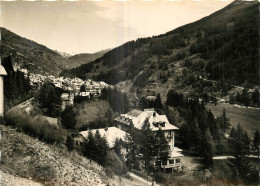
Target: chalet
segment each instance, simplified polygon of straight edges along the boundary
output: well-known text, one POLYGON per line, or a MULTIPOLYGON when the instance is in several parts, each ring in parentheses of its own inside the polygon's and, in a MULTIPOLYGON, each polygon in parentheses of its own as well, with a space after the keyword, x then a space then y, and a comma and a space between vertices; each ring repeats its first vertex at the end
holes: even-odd
POLYGON ((145 109, 144 111, 134 110, 131 111, 125 114, 121 114, 119 117, 115 118, 115 126, 120 129, 126 131, 128 131, 130 124, 133 124, 134 127, 140 130, 142 129, 142 127, 147 120, 150 124, 151 129, 153 133, 155 133, 160 129, 164 131, 165 136, 169 143, 169 148, 170 152, 168 160, 165 162, 156 162, 155 166, 159 166, 166 169, 171 168, 169 169, 179 168, 182 166, 181 159, 183 156, 181 153, 182 150, 176 147, 175 146, 175 131, 179 129, 178 128, 170 123, 169 122, 166 116, 167 115, 160 115, 152 109, 145 109))
POLYGON ((114 148, 115 143, 116 139, 122 140, 125 141, 125 137, 127 133, 126 132, 119 129, 115 127, 107 127, 109 128, 96 129, 84 131, 81 131, 78 136, 74 137, 73 139, 75 146, 79 146, 83 145, 84 141, 88 139, 89 132, 91 131, 94 136, 95 134, 98 130, 101 136, 101 137, 105 137, 107 141, 109 148, 114 148))

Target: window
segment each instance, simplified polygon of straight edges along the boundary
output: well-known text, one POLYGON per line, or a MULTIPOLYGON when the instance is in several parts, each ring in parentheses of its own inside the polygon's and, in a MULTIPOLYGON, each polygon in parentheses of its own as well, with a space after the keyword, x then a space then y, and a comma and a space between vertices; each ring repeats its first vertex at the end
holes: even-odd
POLYGON ((174 164, 174 160, 169 160, 169 164, 174 164))
POLYGON ((176 163, 180 163, 182 161, 180 159, 176 159, 176 163))
POLYGON ((167 165, 167 161, 162 161, 162 165, 167 165))

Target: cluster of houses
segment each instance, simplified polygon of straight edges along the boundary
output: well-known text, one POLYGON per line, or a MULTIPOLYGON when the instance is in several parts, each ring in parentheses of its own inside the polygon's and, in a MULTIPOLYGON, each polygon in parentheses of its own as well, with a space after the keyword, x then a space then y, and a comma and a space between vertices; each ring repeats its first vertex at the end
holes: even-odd
POLYGON ((102 89, 108 87, 112 87, 106 83, 102 81, 94 81, 90 79, 83 81, 82 79, 78 78, 57 77, 50 75, 46 76, 39 74, 30 73, 29 76, 30 81, 30 85, 35 89, 41 87, 46 79, 50 80, 55 86, 55 87, 63 89, 65 91, 69 91, 76 94, 79 94, 81 89, 81 87, 83 84, 86 88, 85 92, 89 92, 93 94, 100 94, 102 89))
POLYGON ((155 134, 160 129, 163 131, 165 136, 168 141, 169 149, 169 156, 166 162, 155 162, 154 167, 160 167, 163 169, 177 169, 183 166, 182 165, 181 158, 183 157, 182 150, 176 147, 175 146, 175 131, 179 129, 169 122, 166 115, 160 115, 153 109, 146 109, 143 111, 137 110, 133 110, 125 114, 122 114, 116 118, 115 117, 114 123, 114 127, 110 127, 101 129, 96 129, 92 130, 82 131, 73 139, 75 146, 79 146, 83 145, 85 140, 87 140, 88 135, 90 131, 94 134, 98 131, 101 135, 107 139, 108 144, 110 148, 113 148, 115 143, 116 139, 126 141, 127 131, 129 131, 130 124, 134 126, 137 129, 141 130, 143 125, 148 121, 150 123, 151 131, 155 134))
POLYGON ((74 105, 74 97, 77 96, 89 98, 92 96, 97 97, 101 95, 101 90, 104 88, 114 88, 103 81, 94 81, 90 79, 83 81, 82 79, 78 78, 56 77, 52 75, 47 76, 39 74, 31 73, 26 69, 20 69, 19 65, 14 65, 15 70, 19 69, 20 71, 24 72, 24 74, 27 78, 29 75, 30 84, 31 88, 35 90, 40 88, 44 83, 47 80, 51 81, 55 87, 62 89, 65 93, 62 93, 61 97, 62 103, 62 110, 64 110, 66 106, 70 105, 74 105))

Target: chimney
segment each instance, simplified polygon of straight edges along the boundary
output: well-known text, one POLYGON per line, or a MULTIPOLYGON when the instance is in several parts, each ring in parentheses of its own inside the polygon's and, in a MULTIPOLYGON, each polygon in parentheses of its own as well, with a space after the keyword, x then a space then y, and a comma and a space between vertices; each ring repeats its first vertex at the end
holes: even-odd
POLYGON ((7 75, 7 74, 4 68, 1 64, 1 61, 0 64, 0 117, 3 117, 4 115, 4 77, 2 77, 7 75))

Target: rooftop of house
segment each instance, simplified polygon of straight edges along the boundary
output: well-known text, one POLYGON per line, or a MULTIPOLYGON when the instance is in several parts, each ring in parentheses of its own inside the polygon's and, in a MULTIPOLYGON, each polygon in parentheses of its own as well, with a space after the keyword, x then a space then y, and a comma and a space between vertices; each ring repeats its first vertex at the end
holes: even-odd
POLYGON ((151 110, 138 111, 140 110, 133 110, 125 114, 122 114, 118 117, 115 120, 123 123, 127 125, 130 125, 131 121, 133 123, 134 127, 141 130, 146 121, 147 121, 150 123, 150 127, 152 131, 156 131, 160 128, 163 130, 174 130, 178 129, 178 128, 170 123, 169 122, 166 116, 167 115, 159 115, 156 111, 149 109, 151 110))
POLYGON ((170 158, 183 157, 184 155, 180 153, 178 152, 180 151, 176 151, 174 150, 170 152, 169 156, 170 158))
POLYGON ((43 121, 47 121, 47 123, 51 126, 58 128, 60 128, 58 121, 58 118, 49 117, 47 116, 38 115, 34 117, 36 118, 34 119, 38 119, 43 121))
POLYGON ((147 96, 146 99, 149 100, 155 100, 156 98, 156 96, 147 96))
POLYGON ((85 131, 81 131, 80 133, 86 140, 88 137, 89 131, 91 131, 93 135, 95 135, 96 131, 100 131, 99 132, 102 137, 105 137, 110 148, 113 148, 115 144, 116 139, 120 139, 124 141, 125 139, 125 137, 127 133, 115 127, 109 127, 107 128, 97 129, 85 131))

